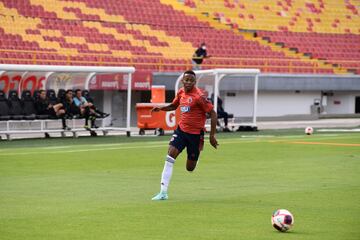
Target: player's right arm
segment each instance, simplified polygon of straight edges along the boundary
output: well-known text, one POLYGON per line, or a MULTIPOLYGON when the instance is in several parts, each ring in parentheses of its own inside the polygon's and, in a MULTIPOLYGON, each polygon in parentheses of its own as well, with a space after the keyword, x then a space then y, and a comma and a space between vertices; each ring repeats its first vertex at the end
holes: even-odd
POLYGON ((167 111, 171 111, 176 110, 177 106, 178 105, 174 105, 173 103, 170 104, 166 106, 160 107, 155 107, 150 111, 152 112, 167 111))
POLYGON ((180 90, 175 97, 171 104, 167 105, 168 106, 158 107, 154 107, 151 111, 151 112, 168 111, 172 111, 176 110, 180 103, 180 95, 182 91, 183 90, 180 90))

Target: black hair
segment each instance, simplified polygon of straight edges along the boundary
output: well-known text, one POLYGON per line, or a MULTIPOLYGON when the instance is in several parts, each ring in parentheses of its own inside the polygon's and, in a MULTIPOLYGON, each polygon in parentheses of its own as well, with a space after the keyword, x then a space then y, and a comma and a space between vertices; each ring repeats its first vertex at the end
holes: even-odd
POLYGON ((46 92, 46 90, 42 89, 40 91, 39 89, 39 94, 43 93, 41 92, 46 92))
POLYGON ((66 90, 65 94, 69 93, 70 92, 74 92, 70 89, 69 89, 67 90, 66 90))
POLYGON ((76 89, 75 92, 75 94, 78 94, 76 93, 80 91, 81 93, 81 89, 76 89))
POLYGON ((196 79, 196 75, 195 72, 191 70, 186 70, 188 71, 185 71, 183 75, 185 76, 186 75, 193 75, 196 79))

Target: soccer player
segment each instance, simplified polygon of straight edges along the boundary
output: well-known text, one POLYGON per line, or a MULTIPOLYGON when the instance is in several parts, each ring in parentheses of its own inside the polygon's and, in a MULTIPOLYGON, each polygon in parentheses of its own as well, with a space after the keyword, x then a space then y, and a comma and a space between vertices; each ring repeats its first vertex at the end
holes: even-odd
POLYGON ((186 169, 191 172, 195 169, 204 141, 204 127, 206 119, 206 113, 210 114, 211 121, 210 144, 216 149, 218 145, 215 135, 217 119, 217 115, 213 108, 213 106, 201 90, 196 87, 196 74, 190 70, 185 72, 184 72, 182 80, 184 87, 180 89, 171 104, 163 107, 154 107, 151 112, 166 111, 171 111, 176 110, 179 106, 181 111, 179 124, 172 137, 169 144, 168 153, 166 157, 165 163, 161 178, 161 186, 160 193, 151 199, 154 200, 167 200, 168 196, 167 192, 173 170, 173 166, 177 157, 186 146, 187 150, 187 158, 186 169))

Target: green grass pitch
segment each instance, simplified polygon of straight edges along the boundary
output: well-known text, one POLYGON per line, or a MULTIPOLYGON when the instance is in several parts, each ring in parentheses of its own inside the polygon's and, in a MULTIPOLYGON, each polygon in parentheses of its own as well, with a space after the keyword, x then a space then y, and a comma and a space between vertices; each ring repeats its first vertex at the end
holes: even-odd
POLYGON ((310 239, 319 240, 360 239, 360 134, 317 134, 307 136, 298 131, 261 131, 247 134, 240 133, 218 134, 219 148, 215 151, 207 142, 197 169, 192 173, 185 171, 185 153, 177 159, 167 201, 155 202, 150 200, 159 190, 160 177, 170 136, 153 138, 145 137, 100 137, 94 138, 5 141, 0 142, 0 240, 31 239, 127 239, 181 240, 230 239, 310 239), (270 219, 272 211, 283 207, 293 213, 295 220, 294 228, 287 233, 279 233, 271 226, 270 219))

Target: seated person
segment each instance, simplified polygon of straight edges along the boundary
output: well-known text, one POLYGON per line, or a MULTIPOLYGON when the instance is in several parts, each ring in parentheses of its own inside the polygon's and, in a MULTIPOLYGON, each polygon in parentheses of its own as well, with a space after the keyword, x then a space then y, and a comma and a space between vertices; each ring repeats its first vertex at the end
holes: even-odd
MULTIPOLYGON (((225 111, 223 107, 223 103, 222 99, 218 96, 217 101, 217 115, 218 119, 223 118, 225 126, 223 130, 225 132, 231 132, 231 131, 228 127, 228 122, 229 114, 226 112, 225 111)), ((214 94, 211 94, 211 100, 214 105, 214 94)))
POLYGON ((40 90, 39 92, 39 96, 36 101, 35 104, 35 108, 38 116, 39 115, 47 115, 50 117, 61 118, 62 120, 62 126, 64 130, 70 130, 70 129, 66 124, 65 113, 66 113, 62 103, 58 103, 54 105, 50 104, 48 99, 46 95, 46 91, 44 90, 40 90))
POLYGON ((94 106, 93 104, 88 102, 82 95, 82 91, 80 89, 76 89, 75 92, 75 96, 73 97, 73 101, 75 105, 79 108, 81 117, 82 116, 85 117, 85 128, 89 128, 88 125, 88 121, 90 118, 91 124, 91 128, 97 128, 99 127, 95 125, 96 114, 95 113, 94 106))
POLYGON ((95 107, 94 102, 94 101, 90 95, 88 90, 83 90, 82 93, 82 95, 85 99, 90 105, 90 108, 94 110, 96 114, 96 117, 101 118, 105 118, 111 115, 109 113, 105 113, 101 111, 97 108, 95 107))
POLYGON ((63 106, 66 112, 67 116, 72 117, 78 115, 80 116, 80 110, 75 104, 73 100, 73 91, 69 89, 70 90, 66 90, 65 95, 65 96, 62 101, 63 106))

